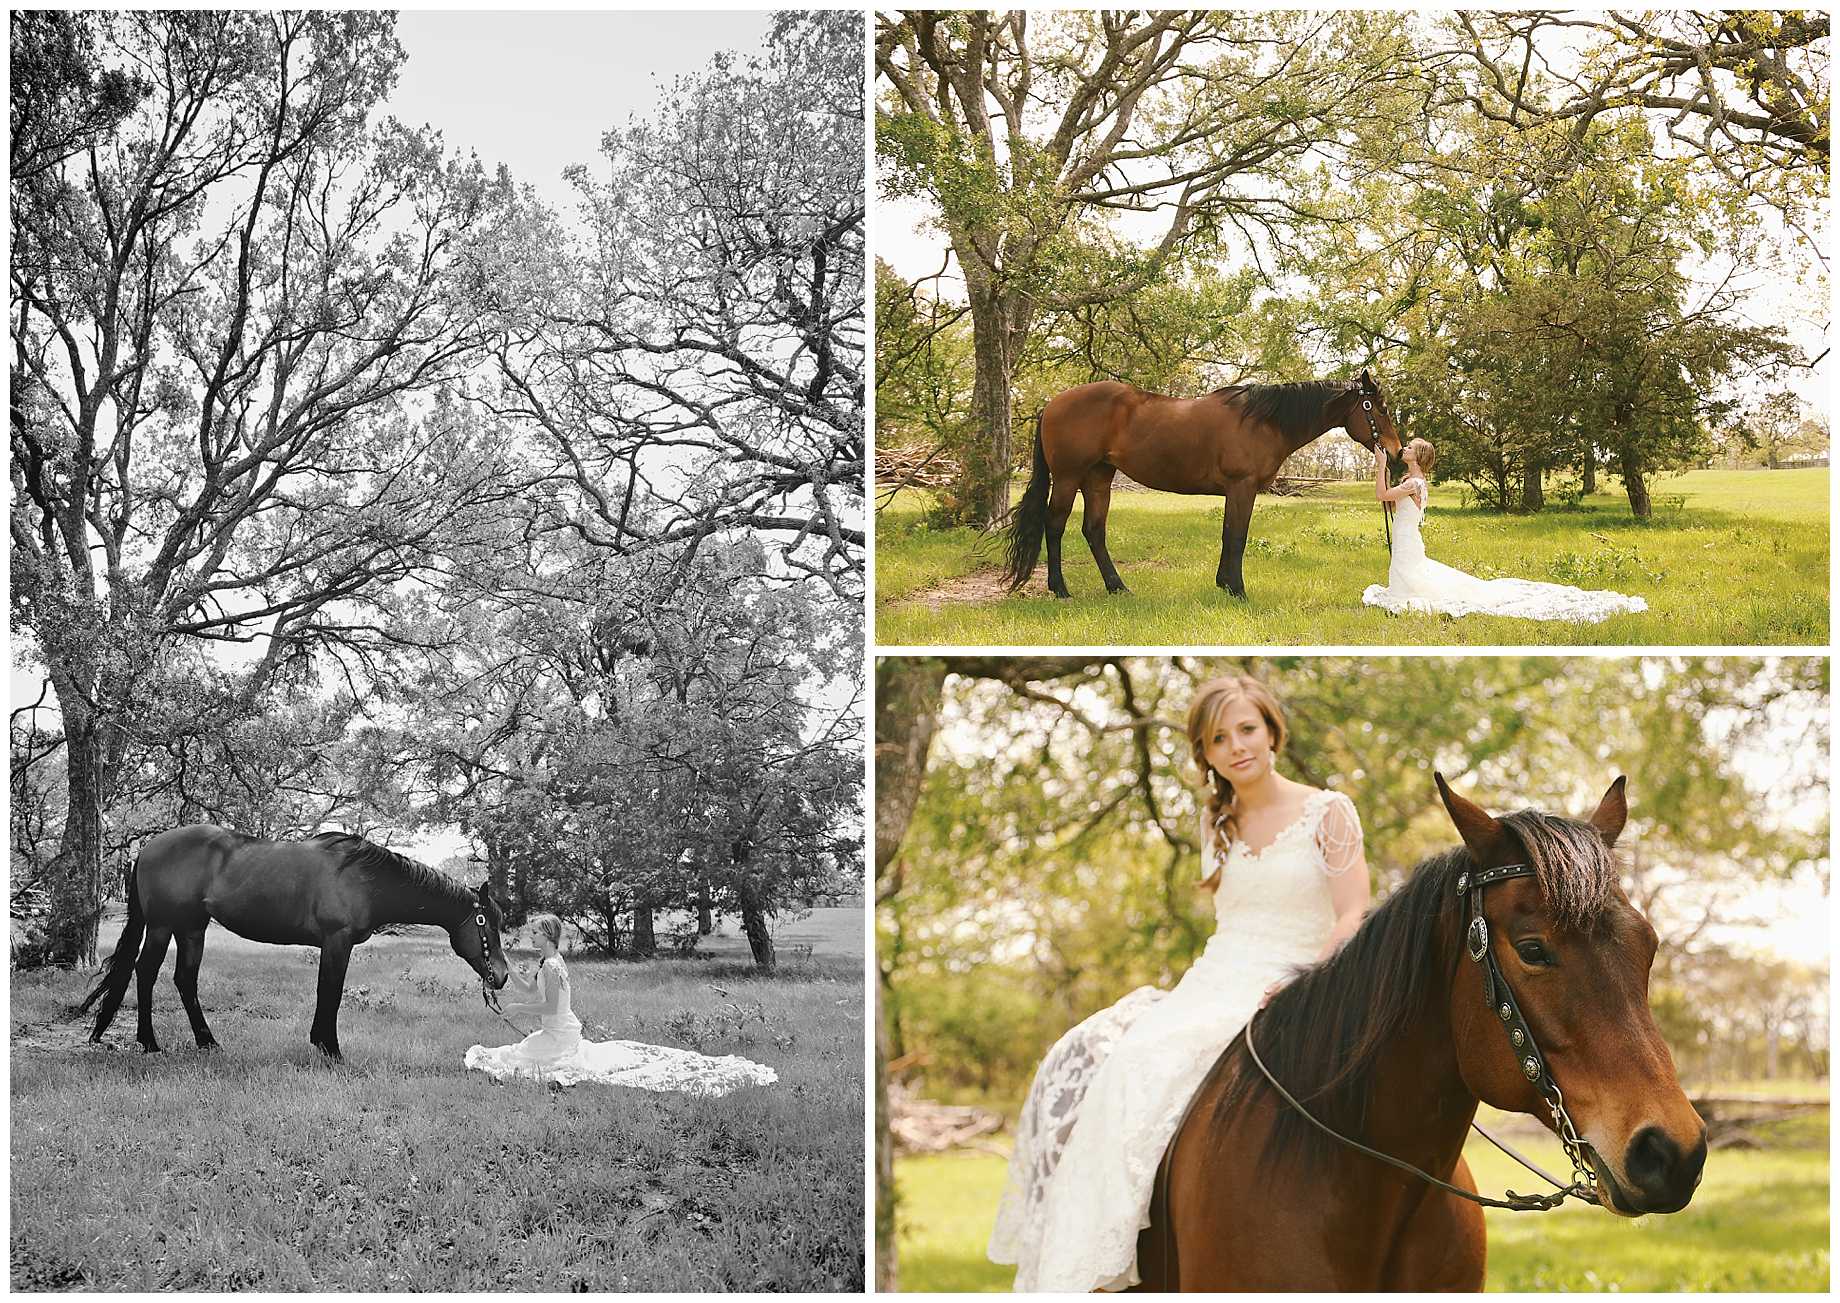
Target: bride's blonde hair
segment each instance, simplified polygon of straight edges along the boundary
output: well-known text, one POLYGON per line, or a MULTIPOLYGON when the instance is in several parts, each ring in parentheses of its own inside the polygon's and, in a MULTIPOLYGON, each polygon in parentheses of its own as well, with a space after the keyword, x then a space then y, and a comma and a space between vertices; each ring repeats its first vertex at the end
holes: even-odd
POLYGON ((1209 793, 1204 812, 1206 824, 1214 830, 1217 845, 1224 845, 1237 834, 1236 794, 1230 782, 1210 766, 1204 752, 1224 711, 1236 701, 1247 700, 1260 712, 1272 738, 1274 755, 1284 747, 1288 732, 1283 708, 1269 689, 1258 679, 1244 674, 1215 678, 1200 685, 1187 715, 1187 730, 1192 756, 1209 793))
POLYGON ((563 924, 559 917, 549 912, 530 916, 525 925, 534 933, 540 932, 549 939, 552 945, 560 949, 563 932, 563 924))
POLYGON ((1409 441, 1407 446, 1413 453, 1415 461, 1420 470, 1428 475, 1434 466, 1436 458, 1435 448, 1430 442, 1422 437, 1418 437, 1409 441))

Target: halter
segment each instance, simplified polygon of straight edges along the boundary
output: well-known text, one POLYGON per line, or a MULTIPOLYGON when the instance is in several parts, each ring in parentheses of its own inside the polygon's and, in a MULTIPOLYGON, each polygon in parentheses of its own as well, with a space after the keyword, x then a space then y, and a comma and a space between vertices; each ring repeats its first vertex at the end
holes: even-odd
MULTIPOLYGON (((1373 415, 1373 402, 1379 395, 1378 387, 1369 380, 1350 381, 1350 392, 1359 394, 1369 436, 1373 439, 1375 448, 1387 456, 1380 444, 1380 437, 1373 415)), ((1383 518, 1383 528, 1389 554, 1391 550, 1390 515, 1385 502, 1380 503, 1383 518)))
POLYGON ((1488 926, 1481 909, 1483 889, 1502 881, 1535 874, 1528 864, 1513 864, 1459 873, 1454 891, 1468 918, 1464 939, 1466 955, 1480 965, 1484 999, 1501 1024, 1523 1075, 1535 1086, 1549 1109, 1562 1145, 1573 1167, 1573 1182, 1567 1187, 1471 1121, 1474 1129, 1559 1190, 1551 1195, 1525 1195, 1509 1190, 1503 1199, 1491 1199, 1441 1180, 1404 1161, 1379 1152, 1338 1133, 1314 1117, 1272 1075, 1259 1056, 1253 1041, 1253 1019, 1244 1030, 1248 1053, 1263 1076, 1292 1108, 1318 1129, 1362 1153, 1410 1173, 1439 1188, 1480 1205, 1518 1211, 1542 1211, 1560 1207, 1568 1197, 1598 1203, 1596 1178, 1583 1156, 1584 1145, 1566 1108, 1561 1090, 1551 1074, 1492 951, 1488 926))

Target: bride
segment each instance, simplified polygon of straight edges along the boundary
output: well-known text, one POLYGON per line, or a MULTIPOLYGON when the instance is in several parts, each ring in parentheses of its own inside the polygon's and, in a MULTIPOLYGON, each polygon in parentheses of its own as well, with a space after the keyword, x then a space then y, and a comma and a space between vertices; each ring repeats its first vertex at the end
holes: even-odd
POLYGON ((1254 678, 1234 675, 1202 684, 1188 712, 1187 731, 1193 757, 1210 790, 1201 821, 1202 888, 1212 893, 1218 928, 1199 958, 1171 991, 1142 987, 1068 1031, 1045 1055, 1020 1116, 1007 1185, 987 1252, 993 1261, 1015 1265, 1018 1291, 1118 1290, 1140 1282, 1135 1260, 1138 1232, 1146 1225, 1154 1174, 1195 1090, 1256 1009, 1299 969, 1330 955, 1359 926, 1370 892, 1358 816, 1348 797, 1293 781, 1274 768, 1286 736, 1285 715, 1268 689, 1254 678))
POLYGON ((720 1096, 742 1087, 772 1084, 778 1079, 774 1069, 738 1056, 712 1057, 681 1049, 629 1041, 592 1042, 582 1039, 580 1021, 571 1009, 571 981, 559 952, 563 923, 554 913, 530 917, 526 926, 542 957, 535 979, 520 979, 538 999, 528 1002, 503 1004, 500 1013, 538 1014, 541 1025, 517 1044, 494 1047, 475 1045, 467 1050, 463 1066, 501 1079, 532 1078, 565 1086, 588 1082, 649 1090, 720 1096))
POLYGON ((1436 458, 1432 444, 1416 437, 1401 451, 1408 472, 1397 487, 1389 485, 1384 451, 1376 448, 1376 496, 1394 513, 1391 558, 1387 585, 1370 585, 1363 594, 1363 603, 1396 614, 1407 611, 1437 612, 1450 615, 1489 614, 1549 621, 1599 622, 1617 613, 1647 611, 1647 602, 1640 597, 1515 578, 1484 580, 1427 557, 1420 527, 1428 498, 1427 476, 1436 458))

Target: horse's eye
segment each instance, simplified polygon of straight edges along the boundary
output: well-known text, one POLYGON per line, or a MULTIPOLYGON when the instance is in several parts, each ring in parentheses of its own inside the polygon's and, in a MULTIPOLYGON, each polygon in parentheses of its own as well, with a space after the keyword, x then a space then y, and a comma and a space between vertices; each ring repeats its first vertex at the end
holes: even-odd
POLYGON ((1516 952, 1523 962, 1531 966, 1550 966, 1554 961, 1552 954, 1539 940, 1527 940, 1516 944, 1516 952))

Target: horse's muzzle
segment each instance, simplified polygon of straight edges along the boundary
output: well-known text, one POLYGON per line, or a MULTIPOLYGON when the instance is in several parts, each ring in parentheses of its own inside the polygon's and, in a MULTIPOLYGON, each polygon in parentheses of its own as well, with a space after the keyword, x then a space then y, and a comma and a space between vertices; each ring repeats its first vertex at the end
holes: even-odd
POLYGON ((1687 1206, 1702 1179, 1707 1152, 1706 1138, 1703 1130, 1696 1144, 1686 1149, 1659 1127, 1648 1126, 1638 1130, 1625 1152, 1621 1179, 1596 1150, 1586 1145, 1586 1156, 1598 1179, 1600 1204, 1618 1215, 1633 1217, 1653 1213, 1673 1213, 1687 1206))

